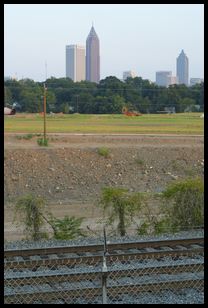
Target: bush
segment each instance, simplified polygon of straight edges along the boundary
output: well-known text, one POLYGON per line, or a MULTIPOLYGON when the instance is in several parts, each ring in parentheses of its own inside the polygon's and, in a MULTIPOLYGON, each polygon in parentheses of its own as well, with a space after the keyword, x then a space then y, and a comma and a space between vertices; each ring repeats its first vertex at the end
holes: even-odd
POLYGON ((38 138, 37 141, 38 145, 41 146, 48 146, 48 138, 44 139, 45 138, 38 138))
POLYGON ((140 235, 147 235, 148 234, 149 224, 147 222, 143 222, 138 228, 137 230, 137 234, 140 235))
POLYGON ((109 149, 105 147, 102 147, 98 149, 98 154, 105 157, 106 158, 108 158, 110 154, 110 153, 109 149))
POLYGON ((142 205, 143 199, 143 195, 140 193, 132 193, 128 192, 128 190, 123 188, 119 188, 105 187, 102 191, 102 195, 98 203, 102 206, 104 213, 107 212, 108 218, 108 224, 112 224, 116 221, 118 221, 117 229, 122 237, 126 235, 126 229, 129 224, 133 219, 134 217, 139 211, 142 205))
POLYGON ((135 159, 136 164, 140 165, 141 166, 145 165, 144 164, 144 161, 138 158, 135 159))
POLYGON ((169 225, 167 223, 167 219, 165 218, 164 220, 164 216, 163 213, 161 213, 159 208, 157 204, 157 201, 161 201, 160 200, 158 193, 154 193, 152 194, 146 193, 144 197, 143 204, 141 210, 141 215, 140 217, 141 219, 137 229, 137 234, 140 235, 156 235, 160 234, 165 233, 170 230, 169 229, 169 225), (154 200, 154 205, 150 202, 150 198, 154 200))
POLYGON ((44 223, 44 219, 43 212, 45 204, 45 203, 44 199, 31 195, 27 195, 18 199, 16 204, 15 207, 15 215, 14 220, 18 221, 18 225, 24 224, 25 228, 24 230, 27 236, 27 238, 31 238, 33 240, 39 240, 42 238, 46 238, 47 234, 40 231, 42 230, 40 230, 44 223))
POLYGON ((23 138, 26 140, 32 139, 33 135, 33 134, 30 133, 30 134, 25 135, 23 138))
POLYGON ((58 219, 51 216, 50 223, 51 227, 52 226, 54 233, 54 238, 60 240, 69 240, 74 239, 80 236, 84 236, 80 228, 83 218, 78 218, 65 216, 63 219, 58 219))
POLYGON ((171 228, 175 230, 180 230, 190 228, 199 227, 203 227, 204 223, 204 185, 202 179, 198 178, 188 179, 181 181, 175 182, 169 185, 167 189, 163 192, 162 196, 164 200, 164 210, 167 218, 169 222, 171 228))

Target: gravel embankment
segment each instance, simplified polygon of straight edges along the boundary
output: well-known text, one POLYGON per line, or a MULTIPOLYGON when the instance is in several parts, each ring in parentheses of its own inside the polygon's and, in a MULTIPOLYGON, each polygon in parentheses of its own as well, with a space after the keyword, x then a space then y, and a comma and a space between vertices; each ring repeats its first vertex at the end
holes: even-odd
MULTIPOLYGON (((25 240, 19 241, 5 242, 4 245, 4 250, 11 249, 19 249, 40 248, 60 246, 73 246, 82 245, 99 244, 103 244, 104 242, 103 237, 95 238, 97 237, 92 237, 90 238, 80 238, 75 240, 71 240, 65 241, 56 240, 32 241, 23 241, 25 240)), ((185 238, 200 237, 204 237, 204 231, 202 230, 195 230, 191 231, 186 231, 180 232, 173 234, 168 234, 157 236, 135 236, 113 237, 108 237, 107 235, 107 243, 120 242, 138 241, 153 240, 164 240, 185 238)))

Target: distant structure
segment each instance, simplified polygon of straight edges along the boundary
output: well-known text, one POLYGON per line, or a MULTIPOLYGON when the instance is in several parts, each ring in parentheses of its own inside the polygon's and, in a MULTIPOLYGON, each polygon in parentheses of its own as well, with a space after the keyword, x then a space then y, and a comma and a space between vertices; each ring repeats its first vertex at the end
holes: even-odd
POLYGON ((172 72, 170 71, 157 71, 156 74, 156 84, 159 86, 163 86, 167 87, 168 85, 168 81, 171 76, 172 76, 172 72))
POLYGON ((124 71, 123 74, 123 80, 125 81, 128 77, 135 78, 136 77, 136 73, 133 71, 124 71))
POLYGON ((97 35, 93 26, 93 24, 91 28, 91 29, 86 41, 86 80, 97 83, 99 83, 100 79, 100 50, 99 39, 97 35))
POLYGON ((176 84, 178 83, 177 81, 177 77, 173 76, 172 77, 172 72, 170 71, 157 71, 156 74, 156 83, 158 86, 162 86, 167 87, 170 85, 176 84))
POLYGON ((176 68, 177 76, 179 85, 180 84, 186 84, 184 85, 188 86, 189 76, 189 62, 188 58, 185 54, 183 50, 182 50, 180 54, 177 59, 176 68))
POLYGON ((168 79, 168 86, 171 85, 178 84, 178 80, 177 76, 169 76, 168 79))
POLYGON ((71 78, 74 82, 78 82, 84 80, 85 80, 85 48, 84 46, 76 45, 67 45, 66 48, 66 77, 67 77, 71 78))
POLYGON ((8 81, 13 79, 12 78, 11 76, 4 76, 4 81, 8 81))
POLYGON ((205 81, 203 80, 205 79, 199 78, 190 78, 190 86, 192 86, 196 84, 198 84, 205 81))

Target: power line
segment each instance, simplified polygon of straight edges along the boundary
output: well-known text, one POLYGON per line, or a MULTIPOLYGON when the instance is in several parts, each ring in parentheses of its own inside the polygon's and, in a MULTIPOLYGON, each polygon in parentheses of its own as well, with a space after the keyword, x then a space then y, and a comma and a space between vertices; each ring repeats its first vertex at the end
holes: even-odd
MULTIPOLYGON (((174 90, 178 91, 178 94, 182 94, 180 92, 185 90, 189 92, 192 91, 200 92, 198 91, 204 91, 204 88, 198 89, 186 88, 188 89, 166 88, 157 88, 153 89, 145 88, 133 88, 135 89, 129 88, 96 88, 78 87, 69 87, 59 86, 59 85, 55 88, 56 87, 51 87, 52 84, 51 83, 47 83, 47 88, 55 89, 72 90, 70 91, 77 90, 86 90, 91 91, 89 90, 96 91, 105 91, 109 90, 114 91, 136 91, 134 92, 141 91, 161 91, 174 90)), ((36 85, 22 85, 19 86, 15 85, 4 85, 5 87, 12 88, 16 88, 27 87, 31 89, 32 88, 38 86, 36 85)), ((43 84, 39 85, 37 85, 41 87, 42 85, 43 84)))

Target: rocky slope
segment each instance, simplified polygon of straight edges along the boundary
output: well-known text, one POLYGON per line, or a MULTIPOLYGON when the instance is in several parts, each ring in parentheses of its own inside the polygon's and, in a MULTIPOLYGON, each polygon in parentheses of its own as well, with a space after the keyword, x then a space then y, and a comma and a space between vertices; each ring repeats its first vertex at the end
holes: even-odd
POLYGON ((51 137, 50 146, 46 148, 40 148, 34 140, 19 140, 13 136, 8 136, 5 140, 4 175, 4 192, 5 202, 13 201, 19 196, 29 193, 33 193, 44 197, 52 203, 59 202, 68 203, 72 201, 88 201, 92 200, 100 195, 102 187, 109 186, 114 186, 125 187, 132 191, 160 191, 164 189, 168 183, 174 180, 196 175, 203 176, 204 158, 203 140, 202 137, 171 137, 117 136, 56 136, 51 137), (107 158, 102 156, 98 152, 99 148, 106 146, 110 154, 107 158))

